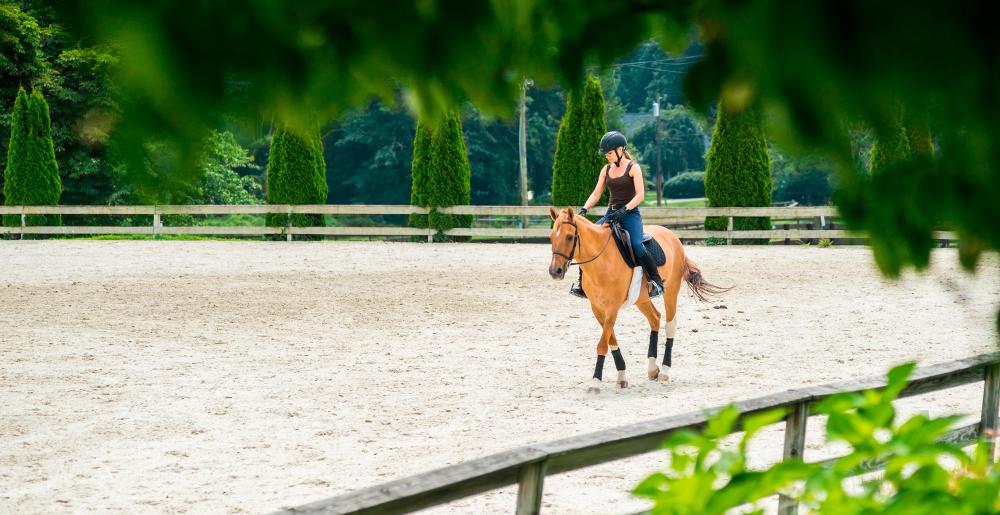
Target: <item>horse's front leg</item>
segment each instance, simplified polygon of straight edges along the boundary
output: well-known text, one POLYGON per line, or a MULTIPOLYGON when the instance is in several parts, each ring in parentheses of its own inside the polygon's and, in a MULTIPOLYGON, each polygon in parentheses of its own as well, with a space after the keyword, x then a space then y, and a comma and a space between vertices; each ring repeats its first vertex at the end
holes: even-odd
POLYGON ((611 331, 611 342, 609 346, 613 357, 618 374, 616 384, 617 387, 622 388, 626 388, 628 384, 626 373, 626 365, 617 343, 612 326, 611 331))

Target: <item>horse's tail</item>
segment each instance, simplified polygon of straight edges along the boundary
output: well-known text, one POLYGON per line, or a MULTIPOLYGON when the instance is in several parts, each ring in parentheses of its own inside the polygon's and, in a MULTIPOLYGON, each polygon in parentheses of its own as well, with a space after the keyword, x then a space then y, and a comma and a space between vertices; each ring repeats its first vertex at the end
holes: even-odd
POLYGON ((720 287, 706 281, 703 276, 700 270, 693 261, 685 257, 684 274, 684 279, 690 291, 702 302, 707 302, 711 300, 715 297, 731 290, 734 286, 726 287, 720 287))

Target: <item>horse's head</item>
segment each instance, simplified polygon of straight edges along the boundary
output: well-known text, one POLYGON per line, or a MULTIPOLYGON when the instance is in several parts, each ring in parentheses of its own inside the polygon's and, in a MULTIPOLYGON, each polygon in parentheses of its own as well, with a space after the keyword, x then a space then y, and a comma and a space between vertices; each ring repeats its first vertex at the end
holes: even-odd
POLYGON ((549 268, 550 276, 557 280, 563 280, 579 244, 579 228, 577 224, 581 217, 575 215, 571 208, 562 209, 558 214, 554 209, 550 208, 550 215, 554 222, 550 237, 552 248, 552 258, 549 268))

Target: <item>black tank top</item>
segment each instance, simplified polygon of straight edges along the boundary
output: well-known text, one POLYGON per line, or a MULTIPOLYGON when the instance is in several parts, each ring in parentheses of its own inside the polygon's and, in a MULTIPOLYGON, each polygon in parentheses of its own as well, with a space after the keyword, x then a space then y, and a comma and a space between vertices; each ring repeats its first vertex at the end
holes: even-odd
POLYGON ((630 175, 630 170, 635 163, 634 161, 629 163, 624 174, 622 176, 615 178, 610 177, 609 173, 611 165, 607 165, 604 170, 606 181, 606 185, 610 192, 610 197, 609 204, 612 206, 624 205, 631 201, 636 195, 634 180, 630 175))

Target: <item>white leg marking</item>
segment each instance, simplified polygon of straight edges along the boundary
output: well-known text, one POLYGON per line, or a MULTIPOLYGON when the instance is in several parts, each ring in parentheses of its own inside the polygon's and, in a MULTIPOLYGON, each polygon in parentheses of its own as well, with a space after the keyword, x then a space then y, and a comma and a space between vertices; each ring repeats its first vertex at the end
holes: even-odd
POLYGON ((666 323, 665 334, 665 338, 674 338, 676 330, 676 326, 677 322, 676 317, 676 313, 674 319, 670 320, 666 323))

